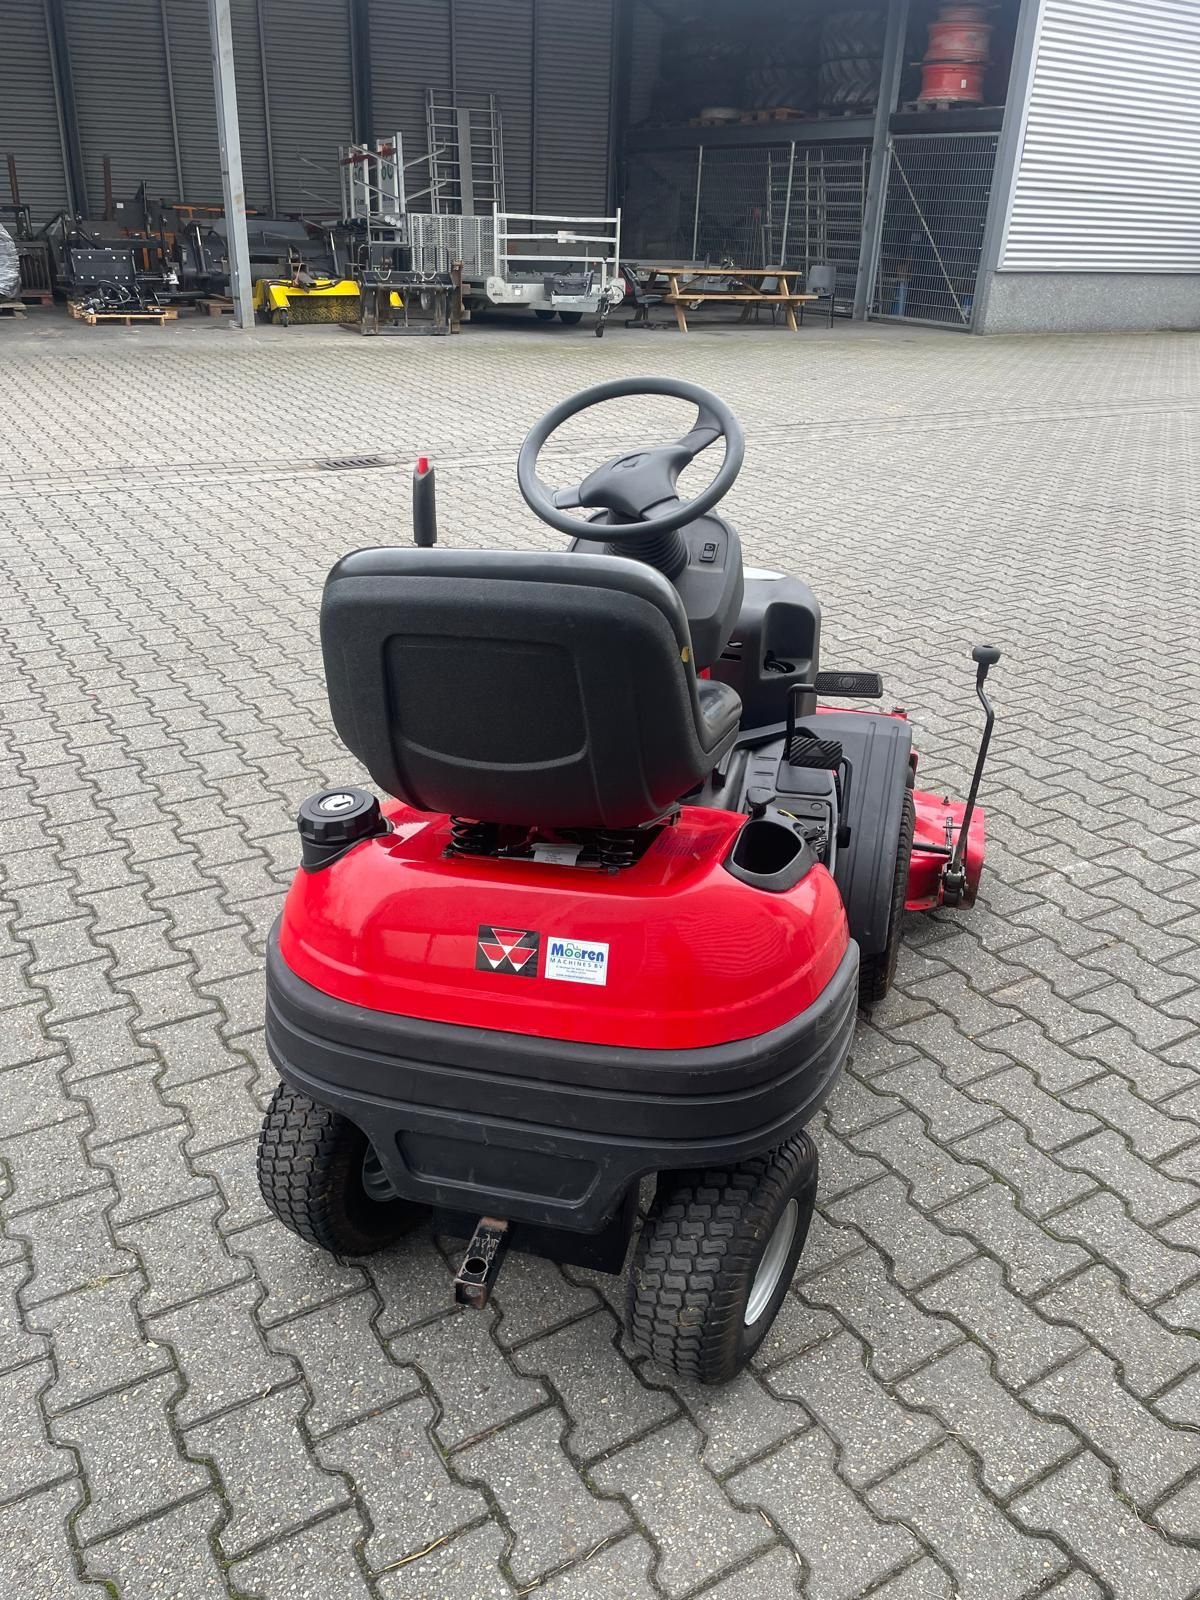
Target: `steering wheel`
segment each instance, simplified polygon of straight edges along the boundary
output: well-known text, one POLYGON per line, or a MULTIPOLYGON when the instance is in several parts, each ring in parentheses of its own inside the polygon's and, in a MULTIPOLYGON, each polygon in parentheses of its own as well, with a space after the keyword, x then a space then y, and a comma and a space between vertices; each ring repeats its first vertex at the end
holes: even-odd
POLYGON ((547 412, 528 433, 518 456, 517 483, 527 504, 545 523, 571 536, 585 535, 588 524, 566 514, 571 507, 602 508, 623 520, 599 524, 604 540, 613 543, 680 529, 717 505, 737 479, 744 459, 745 441, 740 423, 722 399, 697 385, 673 379, 646 377, 613 380, 587 388, 547 412), (549 490, 535 472, 541 451, 552 434, 570 418, 605 401, 636 395, 659 395, 683 399, 697 406, 695 426, 678 442, 618 456, 604 463, 573 488, 549 490), (685 466, 718 439, 725 440, 724 460, 713 481, 691 500, 679 500, 677 481, 685 466))

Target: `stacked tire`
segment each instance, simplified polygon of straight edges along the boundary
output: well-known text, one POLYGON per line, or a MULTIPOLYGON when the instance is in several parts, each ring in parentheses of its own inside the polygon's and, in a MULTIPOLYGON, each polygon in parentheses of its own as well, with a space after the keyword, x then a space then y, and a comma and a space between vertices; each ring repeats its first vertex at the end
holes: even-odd
POLYGON ((817 88, 819 107, 822 112, 837 114, 872 109, 878 99, 886 18, 883 9, 845 9, 829 13, 822 24, 817 88))

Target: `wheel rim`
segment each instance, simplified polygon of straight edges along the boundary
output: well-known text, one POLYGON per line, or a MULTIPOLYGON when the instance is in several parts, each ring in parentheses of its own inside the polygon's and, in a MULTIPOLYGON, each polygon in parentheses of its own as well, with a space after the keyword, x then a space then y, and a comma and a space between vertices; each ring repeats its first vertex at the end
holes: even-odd
POLYGON ((767 1307, 779 1284, 799 1223, 799 1204, 793 1197, 788 1203, 766 1246, 752 1284, 743 1323, 748 1327, 756 1323, 767 1307))
POLYGON ((362 1186, 367 1197, 377 1203, 384 1203, 397 1198, 373 1146, 368 1145, 362 1164, 362 1186))

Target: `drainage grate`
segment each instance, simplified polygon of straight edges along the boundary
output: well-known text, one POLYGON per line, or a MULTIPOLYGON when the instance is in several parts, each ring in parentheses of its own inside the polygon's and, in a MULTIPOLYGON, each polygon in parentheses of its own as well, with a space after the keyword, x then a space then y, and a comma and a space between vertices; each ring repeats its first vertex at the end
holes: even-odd
POLYGON ((339 471, 349 471, 388 467, 394 464, 391 459, 383 456, 361 456, 359 457, 329 458, 319 461, 318 465, 322 470, 339 471))

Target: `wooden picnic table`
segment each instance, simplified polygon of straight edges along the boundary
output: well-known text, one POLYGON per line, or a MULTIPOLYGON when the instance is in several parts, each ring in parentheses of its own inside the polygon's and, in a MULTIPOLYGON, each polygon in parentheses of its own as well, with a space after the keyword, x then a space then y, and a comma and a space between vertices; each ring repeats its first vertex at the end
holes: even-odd
POLYGON ((680 332, 689 332, 684 308, 706 303, 729 303, 742 305, 741 321, 746 322, 757 306, 783 306, 789 328, 794 332, 799 331, 794 306, 817 301, 818 296, 792 290, 790 283, 793 273, 780 267, 752 268, 692 267, 648 265, 641 270, 647 275, 645 287, 655 293, 654 286, 658 278, 666 278, 668 287, 661 300, 673 307, 680 332), (739 283, 739 288, 696 287, 694 280, 717 278, 739 283), (765 286, 768 280, 774 281, 774 292, 768 292, 765 286))

